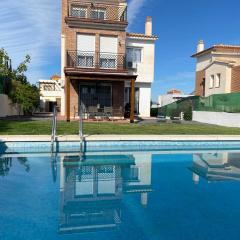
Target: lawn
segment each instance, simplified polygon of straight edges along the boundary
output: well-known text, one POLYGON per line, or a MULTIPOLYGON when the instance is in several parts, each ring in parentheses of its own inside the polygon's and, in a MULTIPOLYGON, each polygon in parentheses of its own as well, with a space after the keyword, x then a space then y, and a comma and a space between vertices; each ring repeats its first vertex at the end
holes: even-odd
MULTIPOLYGON (((240 135, 240 128, 231 128, 216 126, 200 124, 169 124, 165 123, 153 124, 121 124, 109 122, 110 123, 95 122, 97 123, 84 123, 84 134, 117 134, 115 135, 124 134, 149 135, 188 135, 217 135, 240 135)), ((38 121, 23 120, 23 121, 0 120, 0 135, 51 135, 51 121, 46 120, 38 121)), ((78 122, 73 122, 69 123, 62 121, 58 123, 57 133, 60 135, 71 135, 78 134, 78 128, 79 130, 78 122)))

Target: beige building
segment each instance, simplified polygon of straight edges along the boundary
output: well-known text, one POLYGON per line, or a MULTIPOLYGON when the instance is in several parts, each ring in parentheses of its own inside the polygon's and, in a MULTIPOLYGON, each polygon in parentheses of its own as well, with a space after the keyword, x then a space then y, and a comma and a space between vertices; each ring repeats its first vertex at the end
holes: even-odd
POLYGON ((61 108, 61 100, 63 97, 64 92, 63 83, 60 76, 56 75, 54 75, 48 80, 39 80, 40 98, 40 112, 53 112, 53 108, 54 106, 58 106, 59 112, 61 108))
POLYGON ((197 49, 197 53, 191 57, 196 58, 196 76, 195 91, 195 95, 204 96, 209 96, 215 94, 220 94, 229 93, 240 92, 240 46, 224 45, 215 45, 207 49, 205 49, 202 39, 198 44, 197 49))

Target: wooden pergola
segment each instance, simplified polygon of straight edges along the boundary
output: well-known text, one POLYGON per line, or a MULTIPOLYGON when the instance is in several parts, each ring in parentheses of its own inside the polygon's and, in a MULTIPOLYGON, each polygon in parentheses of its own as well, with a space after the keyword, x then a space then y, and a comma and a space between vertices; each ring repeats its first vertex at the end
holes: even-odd
POLYGON ((71 117, 70 110, 71 106, 70 101, 71 103, 71 95, 70 88, 71 80, 82 81, 103 81, 107 81, 111 82, 116 81, 130 82, 131 89, 130 100, 130 107, 131 105, 130 112, 130 122, 134 124, 135 108, 135 83, 137 76, 138 75, 131 75, 123 73, 119 74, 120 73, 112 73, 92 72, 84 72, 76 71, 73 69, 65 69, 66 79, 65 91, 66 93, 66 117, 67 121, 70 121, 71 117))

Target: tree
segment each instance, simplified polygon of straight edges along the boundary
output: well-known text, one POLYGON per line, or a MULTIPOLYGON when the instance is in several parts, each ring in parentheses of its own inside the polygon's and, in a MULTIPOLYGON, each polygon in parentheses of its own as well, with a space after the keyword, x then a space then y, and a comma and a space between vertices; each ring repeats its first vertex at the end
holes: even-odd
POLYGON ((24 112, 24 114, 32 114, 35 109, 39 106, 40 102, 40 95, 39 90, 37 86, 30 83, 29 83, 25 74, 27 72, 28 68, 27 64, 30 63, 31 58, 27 54, 23 62, 19 64, 19 65, 16 69, 12 69, 10 59, 8 55, 4 49, 0 49, 0 75, 4 76, 7 80, 8 84, 7 91, 4 92, 9 96, 13 103, 17 103, 17 104, 21 105, 22 108, 24 112))

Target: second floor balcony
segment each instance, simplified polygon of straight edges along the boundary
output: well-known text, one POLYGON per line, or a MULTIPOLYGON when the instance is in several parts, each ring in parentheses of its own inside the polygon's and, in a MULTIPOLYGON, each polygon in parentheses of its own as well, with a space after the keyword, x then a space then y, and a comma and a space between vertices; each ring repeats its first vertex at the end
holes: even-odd
POLYGON ((67 68, 73 68, 84 69, 89 71, 118 72, 126 71, 126 67, 125 54, 105 53, 94 52, 72 51, 67 51, 67 68))
POLYGON ((125 6, 112 5, 100 4, 87 3, 81 4, 77 2, 79 1, 72 1, 70 0, 69 5, 68 13, 68 17, 73 18, 75 18, 83 20, 97 21, 101 22, 103 21, 122 22, 127 22, 127 7, 125 6))

